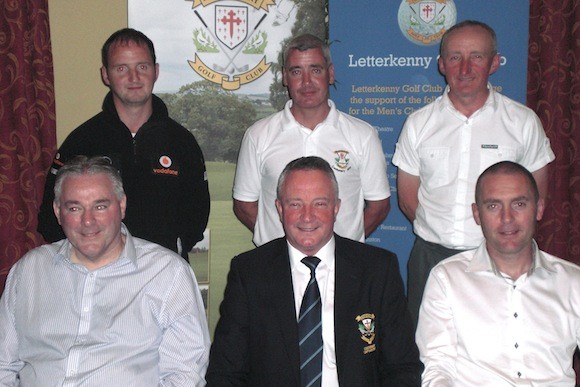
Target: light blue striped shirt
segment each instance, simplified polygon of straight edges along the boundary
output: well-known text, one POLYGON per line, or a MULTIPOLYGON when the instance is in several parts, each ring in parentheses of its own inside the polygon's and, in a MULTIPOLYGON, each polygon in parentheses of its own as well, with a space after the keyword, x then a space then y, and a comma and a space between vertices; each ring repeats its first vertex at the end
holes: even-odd
POLYGON ((65 240, 36 248, 19 260, 10 271, 0 304, 0 386, 93 386, 192 386, 205 385, 204 377, 208 362, 210 341, 203 302, 192 270, 183 259, 171 251, 149 242, 131 236, 123 225, 126 241, 123 253, 115 262, 93 271, 69 260, 71 245, 65 240))

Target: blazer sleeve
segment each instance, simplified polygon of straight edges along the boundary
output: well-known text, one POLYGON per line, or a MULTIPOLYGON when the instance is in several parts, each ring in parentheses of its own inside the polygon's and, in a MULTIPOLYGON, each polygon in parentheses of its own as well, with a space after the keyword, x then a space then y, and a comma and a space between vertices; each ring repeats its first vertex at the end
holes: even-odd
POLYGON ((206 376, 207 386, 244 386, 248 384, 249 374, 249 341, 250 321, 247 291, 243 284, 235 257, 232 261, 223 300, 220 306, 220 318, 218 322, 210 352, 210 361, 206 376))
POLYGON ((381 385, 397 387, 406 386, 421 386, 421 374, 423 367, 420 361, 417 347, 414 338, 414 326, 407 308, 406 298, 404 292, 404 288, 398 265, 398 260, 394 254, 389 253, 386 260, 388 266, 384 280, 384 290, 382 306, 382 324, 377 327, 380 340, 382 344, 381 357, 381 385))

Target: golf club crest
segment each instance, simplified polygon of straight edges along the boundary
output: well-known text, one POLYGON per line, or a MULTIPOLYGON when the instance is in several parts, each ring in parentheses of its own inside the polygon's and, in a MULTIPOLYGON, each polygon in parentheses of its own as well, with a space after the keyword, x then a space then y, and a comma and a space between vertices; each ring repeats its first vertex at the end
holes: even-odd
POLYGON ((185 0, 193 2, 193 16, 196 20, 196 27, 193 32, 193 41, 195 48, 195 55, 194 60, 187 60, 190 67, 201 77, 211 82, 218 84, 225 90, 231 91, 239 89, 242 85, 250 83, 258 79, 269 70, 271 63, 266 62, 265 50, 268 43, 268 33, 260 27, 269 14, 271 8, 276 5, 275 0, 185 0))

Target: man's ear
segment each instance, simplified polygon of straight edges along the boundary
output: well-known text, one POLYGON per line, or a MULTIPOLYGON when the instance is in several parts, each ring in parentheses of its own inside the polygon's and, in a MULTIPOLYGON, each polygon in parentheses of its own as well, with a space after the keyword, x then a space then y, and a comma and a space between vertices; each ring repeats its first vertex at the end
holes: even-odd
POLYGON ((125 217, 126 207, 127 199, 125 194, 123 194, 123 196, 120 201, 121 215, 121 219, 124 219, 125 217))
POLYGON ((281 200, 276 199, 275 201, 275 205, 279 216, 280 221, 282 222, 283 209, 282 204, 280 201, 281 200))
POLYGON ((55 202, 53 202, 53 210, 59 224, 61 224, 60 217, 60 206, 55 202))
POLYGON ((500 55, 498 54, 496 54, 492 60, 491 67, 490 65, 489 75, 493 74, 494 73, 499 69, 500 65, 500 55))
POLYGON ((472 211, 474 219, 476 223, 476 224, 481 225, 478 206, 477 205, 476 203, 472 203, 472 211))
POLYGON ((543 198, 541 198, 538 200, 537 207, 536 216, 536 220, 539 221, 542 219, 545 208, 545 202, 543 198))
POLYGON ((100 70, 101 72, 101 77, 103 82, 106 86, 110 86, 110 84, 108 76, 107 70, 103 65, 100 70))
POLYGON ((332 64, 328 67, 329 79, 329 85, 333 85, 335 82, 335 74, 334 65, 332 64))

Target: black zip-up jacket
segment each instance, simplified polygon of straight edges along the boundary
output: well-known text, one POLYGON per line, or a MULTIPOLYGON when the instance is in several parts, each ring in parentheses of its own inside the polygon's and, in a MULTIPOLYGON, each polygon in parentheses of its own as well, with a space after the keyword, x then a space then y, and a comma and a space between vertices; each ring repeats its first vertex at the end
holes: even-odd
POLYGON ((128 128, 121 122, 114 106, 112 94, 108 93, 103 102, 103 111, 82 124, 67 137, 56 155, 46 181, 43 201, 38 218, 38 230, 49 243, 65 238, 64 234, 55 217, 53 209, 55 175, 60 167, 68 160, 77 155, 95 156, 100 155, 108 156, 121 173, 127 200, 125 223, 132 235, 155 242, 177 252, 177 239, 180 239, 183 251, 182 256, 187 259, 187 253, 202 237, 209 218, 210 202, 206 170, 202 151, 191 133, 169 117, 167 108, 161 99, 153 94, 153 114, 133 137, 128 128))

